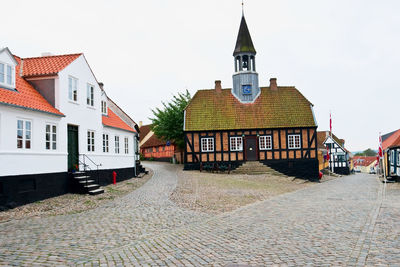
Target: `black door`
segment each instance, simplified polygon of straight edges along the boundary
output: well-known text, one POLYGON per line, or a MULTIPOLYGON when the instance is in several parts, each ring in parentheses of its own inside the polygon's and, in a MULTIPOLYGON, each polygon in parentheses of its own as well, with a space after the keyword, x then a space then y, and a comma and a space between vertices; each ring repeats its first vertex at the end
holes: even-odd
POLYGON ((78 170, 79 151, 78 146, 78 126, 68 125, 68 171, 77 170, 78 170))
POLYGON ((245 143, 246 151, 246 160, 249 161, 254 161, 258 160, 257 153, 257 141, 256 137, 247 137, 246 140, 246 145, 245 143))

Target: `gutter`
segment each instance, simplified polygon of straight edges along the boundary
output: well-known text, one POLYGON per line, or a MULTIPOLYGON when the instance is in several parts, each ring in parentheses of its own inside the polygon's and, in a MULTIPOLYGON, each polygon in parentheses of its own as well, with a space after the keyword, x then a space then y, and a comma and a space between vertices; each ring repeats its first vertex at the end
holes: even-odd
POLYGON ((0 102, 0 104, 7 106, 19 108, 31 111, 34 111, 47 114, 50 115, 56 116, 59 117, 65 117, 65 115, 63 114, 58 114, 46 111, 44 111, 32 108, 22 106, 14 104, 7 103, 3 102, 0 102))

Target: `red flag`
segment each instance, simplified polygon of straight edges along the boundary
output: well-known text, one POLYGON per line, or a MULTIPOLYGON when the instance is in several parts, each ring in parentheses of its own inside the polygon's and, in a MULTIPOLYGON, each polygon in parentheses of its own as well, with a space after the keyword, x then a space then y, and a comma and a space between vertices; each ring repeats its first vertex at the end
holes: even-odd
POLYGON ((382 158, 383 156, 382 141, 381 135, 379 135, 379 147, 378 152, 379 158, 382 158))
POLYGON ((332 135, 332 123, 331 112, 330 115, 330 135, 332 135))
POLYGON ((330 157, 328 147, 326 147, 327 151, 327 153, 326 158, 328 162, 330 159, 330 157))

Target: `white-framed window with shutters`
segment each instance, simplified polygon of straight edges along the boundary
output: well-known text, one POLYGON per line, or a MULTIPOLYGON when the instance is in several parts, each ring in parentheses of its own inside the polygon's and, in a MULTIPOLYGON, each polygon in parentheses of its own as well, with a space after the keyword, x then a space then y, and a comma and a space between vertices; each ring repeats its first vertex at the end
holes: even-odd
POLYGON ((260 136, 259 139, 259 149, 262 150, 271 150, 272 148, 272 136, 268 135, 264 136, 260 136))
POLYGON ((233 151, 242 151, 243 149, 243 138, 241 137, 230 137, 230 150, 233 151))
POLYGON ((291 149, 300 149, 301 147, 301 142, 300 135, 298 134, 294 134, 292 135, 288 135, 288 148, 291 149))
POLYGON ((0 85, 4 86, 8 88, 15 88, 15 68, 12 66, 8 64, 0 62, 0 85))
POLYGON ((32 123, 30 120, 18 119, 17 122, 17 148, 20 149, 31 149, 32 131, 32 123))
POLYGON ((57 126, 54 124, 46 124, 46 127, 45 132, 46 130, 45 137, 45 146, 46 150, 56 150, 57 148, 57 126))
POLYGON ((71 76, 69 76, 68 79, 68 99, 72 101, 77 102, 78 100, 78 79, 75 78, 71 76))
POLYGON ((126 137, 124 139, 124 146, 125 154, 129 154, 129 139, 130 138, 126 137))
POLYGON ((214 138, 201 138, 201 146, 202 152, 213 152, 214 150, 214 138))
POLYGON ((94 152, 95 150, 95 132, 91 130, 88 130, 87 133, 87 151, 90 152, 94 152))
POLYGON ((93 107, 94 105, 94 86, 90 84, 87 84, 87 100, 86 98, 87 105, 93 107))
POLYGON ((116 135, 115 138, 115 153, 118 154, 120 153, 120 148, 119 144, 120 140, 119 142, 120 139, 119 136, 116 135))
POLYGON ((107 105, 106 101, 102 100, 101 103, 101 110, 103 115, 107 115, 107 105))
POLYGON ((109 135, 107 134, 103 134, 103 151, 104 153, 108 153, 109 151, 109 135))

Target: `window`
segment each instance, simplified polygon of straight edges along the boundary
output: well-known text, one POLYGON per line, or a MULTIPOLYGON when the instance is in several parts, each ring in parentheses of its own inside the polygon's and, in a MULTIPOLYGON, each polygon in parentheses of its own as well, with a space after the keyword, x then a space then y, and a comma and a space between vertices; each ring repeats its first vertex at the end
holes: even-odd
POLYGON ((18 120, 17 123, 17 148, 24 149, 30 149, 31 147, 31 122, 26 120, 18 120))
POLYGON ((125 136, 124 141, 125 154, 128 154, 129 152, 129 140, 127 136, 126 138, 125 136))
POLYGON ((87 84, 87 105, 92 106, 94 106, 94 86, 93 86, 89 84, 87 84))
POLYGON ((288 148, 291 149, 299 149, 301 146, 300 139, 300 135, 289 135, 288 138, 288 148))
POLYGON ((46 124, 46 132, 45 137, 46 143, 45 141, 46 150, 56 150, 57 148, 57 129, 56 125, 50 124, 46 124))
POLYGON ((107 134, 103 134, 103 151, 104 153, 108 153, 109 151, 109 135, 107 134))
POLYGON ((115 136, 115 153, 118 154, 120 153, 119 144, 119 136, 115 136))
POLYGON ((214 151, 214 139, 212 138, 202 138, 201 140, 201 144, 202 152, 210 152, 214 151))
POLYGON ((13 76, 14 71, 14 67, 10 65, 2 63, 0 63, 0 83, 4 84, 5 85, 13 86, 14 84, 14 74, 13 76))
POLYGON ((231 137, 230 140, 230 145, 231 151, 241 151, 243 150, 242 139, 243 141, 242 137, 231 137))
POLYGON ((101 101, 101 108, 102 114, 107 115, 107 106, 106 101, 101 101))
POLYGON ((397 157, 397 165, 400 166, 400 152, 399 150, 397 157))
POLYGON ((94 133, 94 131, 87 131, 87 151, 90 152, 94 152, 95 150, 94 133))
POLYGON ((5 64, 1 63, 0 64, 0 83, 4 83, 5 79, 5 64))
POLYGON ((272 148, 272 137, 270 136, 260 136, 259 139, 259 146, 260 150, 271 150, 272 148))
POLYGON ((68 95, 69 99, 73 101, 77 101, 77 88, 78 80, 76 78, 70 77, 69 76, 69 80, 68 95))

